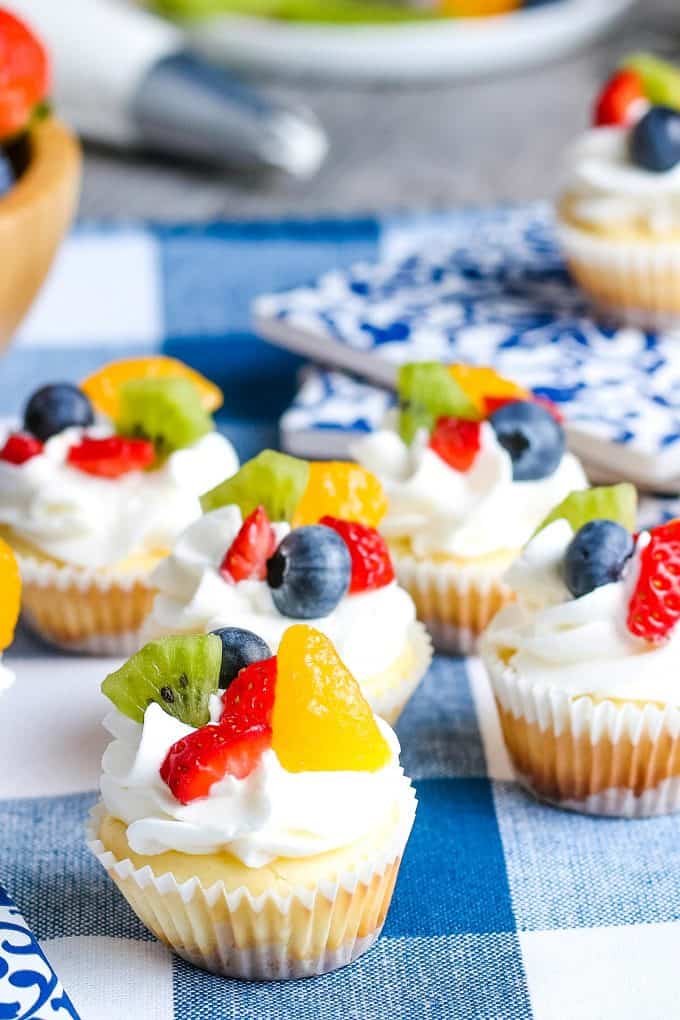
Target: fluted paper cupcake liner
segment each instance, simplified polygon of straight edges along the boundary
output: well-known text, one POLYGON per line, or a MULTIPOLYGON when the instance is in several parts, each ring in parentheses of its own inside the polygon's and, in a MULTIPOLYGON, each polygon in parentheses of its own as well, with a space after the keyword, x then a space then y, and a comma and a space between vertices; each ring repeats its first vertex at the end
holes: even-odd
POLYGON ((141 647, 141 626, 151 609, 155 592, 147 581, 148 574, 109 574, 19 555, 18 560, 22 578, 22 614, 27 624, 42 639, 67 651, 128 657, 141 647))
POLYGON ((680 325, 680 242, 629 241, 613 240, 578 229, 561 222, 558 227, 558 236, 572 276, 605 315, 616 318, 622 323, 645 329, 677 329, 680 325))
POLYGON ((430 633, 437 650, 454 654, 472 654, 476 649, 478 638, 500 608, 513 598, 512 589, 498 577, 492 575, 463 573, 456 564, 416 560, 415 557, 392 554, 398 581, 409 593, 415 602, 418 616, 430 633))
POLYGON ((393 685, 386 690, 374 695, 366 695, 375 713, 385 720, 391 726, 395 725, 403 710, 427 672, 432 661, 433 651, 430 635, 423 624, 416 621, 409 630, 408 640, 415 656, 413 666, 397 685, 393 685))
POLYGON ((520 782, 539 798, 565 808, 589 814, 631 818, 641 818, 680 811, 680 710, 674 707, 626 701, 601 700, 588 696, 571 696, 565 691, 546 685, 533 684, 503 663, 494 653, 483 648, 483 656, 495 696, 505 742, 520 782))
POLYGON ((415 817, 416 798, 410 785, 398 824, 383 848, 355 868, 309 886, 292 886, 285 897, 271 889, 255 897, 247 887, 227 888, 221 880, 206 889, 197 876, 180 884, 170 872, 157 876, 149 865, 137 869, 129 859, 119 861, 97 836, 105 811, 101 803, 94 808, 87 827, 88 845, 144 924, 179 956, 202 968, 227 977, 263 980, 295 978, 322 974, 350 963, 367 950, 379 936, 390 904, 402 856, 415 817))

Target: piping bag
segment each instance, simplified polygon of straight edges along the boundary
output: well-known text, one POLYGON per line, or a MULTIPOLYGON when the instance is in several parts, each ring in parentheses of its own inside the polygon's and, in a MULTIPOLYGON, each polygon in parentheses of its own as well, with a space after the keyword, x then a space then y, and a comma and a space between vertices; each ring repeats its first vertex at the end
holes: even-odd
POLYGON ((176 27, 141 9, 111 0, 8 0, 7 6, 33 28, 51 52, 54 82, 53 99, 66 120, 83 136, 115 146, 150 149, 204 164, 241 169, 281 169, 302 178, 316 172, 327 153, 327 139, 319 123, 308 110, 278 103, 240 82, 237 78, 186 49, 184 37, 176 27))

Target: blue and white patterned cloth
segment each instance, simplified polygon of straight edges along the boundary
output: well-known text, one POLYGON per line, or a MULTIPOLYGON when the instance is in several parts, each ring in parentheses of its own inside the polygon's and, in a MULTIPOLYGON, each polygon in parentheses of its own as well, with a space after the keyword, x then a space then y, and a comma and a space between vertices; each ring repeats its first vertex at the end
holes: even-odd
MULTIPOLYGON (((677 948, 680 937, 680 817, 638 822, 603 821, 571 815, 534 803, 513 784, 486 680, 477 662, 439 658, 399 723, 404 765, 416 781, 420 808, 384 933, 378 945, 352 967, 320 979, 259 985, 226 981, 192 969, 150 937, 84 845, 83 821, 96 796, 100 759, 107 737, 99 724, 106 709, 98 688, 112 661, 70 657, 50 650, 22 632, 8 657, 18 680, 0 699, 2 727, 0 782, 0 877, 37 937, 83 1020, 217 1020, 223 1018, 282 1020, 439 1020, 445 1018, 501 1020, 658 1020, 678 1015, 677 948)), ((325 270, 390 253, 441 227, 443 222, 418 218, 379 223, 373 220, 167 228, 80 228, 70 239, 41 298, 9 354, 0 360, 0 415, 14 415, 29 392, 43 381, 79 378, 112 356, 161 349, 184 358, 216 379, 227 392, 227 408, 220 421, 245 457, 276 438, 276 420, 295 392, 297 359, 255 340, 248 325, 248 306, 255 294, 304 284, 325 270)), ((16 1018, 4 1001, 0 981, 0 1019, 16 1018)), ((0 933, 0 961, 7 958, 0 933)))

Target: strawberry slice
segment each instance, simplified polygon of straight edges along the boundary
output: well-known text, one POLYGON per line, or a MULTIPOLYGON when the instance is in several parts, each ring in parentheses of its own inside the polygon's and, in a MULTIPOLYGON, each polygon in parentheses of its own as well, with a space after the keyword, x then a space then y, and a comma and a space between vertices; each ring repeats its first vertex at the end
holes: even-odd
POLYGON ((593 113, 593 126, 629 126, 639 118, 648 106, 641 77, 635 70, 622 70, 613 75, 605 84, 596 101, 593 113))
POLYGON ((221 576, 228 581, 237 582, 252 578, 262 580, 266 577, 266 562, 276 549, 276 535, 270 523, 264 506, 260 505, 246 518, 223 559, 219 569, 221 576))
POLYGON ((348 548, 351 559, 351 575, 349 593, 353 594, 364 591, 378 589, 392 582, 395 576, 393 565, 387 544, 376 529, 360 523, 341 519, 330 516, 325 516, 320 519, 319 523, 333 529, 341 536, 348 548))
POLYGON ((50 87, 50 68, 47 53, 43 45, 26 24, 7 10, 0 9, 0 141, 11 139, 30 126, 31 122, 44 107, 50 87))
POLYGON ((228 775, 243 780, 255 769, 263 752, 271 746, 272 736, 271 728, 265 726, 255 727, 240 733, 235 733, 219 725, 205 725, 173 744, 160 768, 160 775, 175 797, 183 804, 208 796, 212 785, 228 775))
POLYGON ((143 470, 151 465, 156 457, 153 443, 143 439, 134 439, 118 436, 101 438, 84 437, 80 442, 69 449, 67 456, 67 463, 78 470, 97 477, 116 478, 133 471, 143 470))
MULTIPOLYGON (((558 406, 552 401, 545 397, 535 394, 530 394, 531 401, 547 410, 558 424, 564 424, 564 417, 558 406)), ((509 403, 515 402, 522 398, 512 397, 484 397, 485 409, 485 416, 489 417, 497 410, 509 403)))
POLYGON ((429 446, 451 467, 460 472, 466 472, 471 468, 480 449, 481 437, 481 422, 449 417, 438 418, 438 420, 430 438, 429 446))
POLYGON ((222 695, 223 712, 219 725, 234 733, 246 731, 253 728, 270 727, 274 703, 277 661, 274 657, 253 663, 241 670, 222 695))
POLYGON ((16 465, 20 465, 42 453, 44 448, 42 442, 33 436, 23 433, 12 433, 8 437, 4 445, 0 451, 0 459, 16 465))
POLYGON ((649 544, 641 551, 639 576, 628 607, 627 627, 631 633, 652 643, 659 643, 667 640, 680 618, 680 519, 676 519, 652 529, 649 544))

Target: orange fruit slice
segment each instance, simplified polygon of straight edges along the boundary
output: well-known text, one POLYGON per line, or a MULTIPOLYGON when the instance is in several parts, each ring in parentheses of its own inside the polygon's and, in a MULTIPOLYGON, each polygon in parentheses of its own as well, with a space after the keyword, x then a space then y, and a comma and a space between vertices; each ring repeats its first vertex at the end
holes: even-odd
POLYGON ((527 390, 510 380, 502 376, 490 367, 461 364, 452 364, 447 367, 454 379, 474 403, 482 414, 486 414, 485 397, 515 397, 519 399, 530 399, 530 395, 527 390))
POLYGON ((293 518, 293 527, 317 523, 324 515, 355 521, 375 528, 387 512, 387 499, 379 480, 371 473, 356 463, 335 461, 311 462, 307 485, 293 518))
POLYGON ((457 17, 484 17, 507 13, 517 10, 524 0, 442 0, 440 8, 446 15, 457 17))
POLYGON ((19 614, 21 597, 21 579, 18 564, 11 548, 0 538, 0 651, 5 649, 11 644, 19 614))
POLYGON ((388 763, 391 756, 389 747, 377 725, 372 711, 362 694, 358 683, 344 665, 330 640, 320 632, 306 625, 300 624, 291 627, 284 633, 277 655, 277 677, 272 723, 272 746, 284 768, 291 772, 314 771, 377 771, 388 763))
POLYGON ((184 378, 193 383, 198 389, 204 409, 212 413, 223 404, 222 390, 201 374, 177 359, 163 355, 151 355, 110 362, 81 382, 80 387, 87 395, 95 408, 101 413, 116 421, 119 411, 119 392, 121 385, 132 380, 164 378, 184 378))

